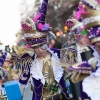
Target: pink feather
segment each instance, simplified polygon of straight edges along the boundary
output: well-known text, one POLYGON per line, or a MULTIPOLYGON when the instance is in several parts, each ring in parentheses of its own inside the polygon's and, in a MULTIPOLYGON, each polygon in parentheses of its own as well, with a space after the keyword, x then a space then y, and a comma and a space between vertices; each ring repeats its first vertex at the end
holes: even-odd
POLYGON ((33 20, 35 22, 38 20, 41 15, 40 13, 36 15, 33 20))
POLYGON ((74 18, 78 20, 82 17, 82 15, 86 14, 90 14, 90 12, 87 12, 81 3, 79 3, 79 7, 78 5, 79 11, 76 11, 74 18))
POLYGON ((38 23, 37 27, 42 30, 43 30, 44 25, 42 23, 38 23))
POLYGON ((22 23, 21 26, 23 30, 31 30, 33 28, 24 23, 22 23))

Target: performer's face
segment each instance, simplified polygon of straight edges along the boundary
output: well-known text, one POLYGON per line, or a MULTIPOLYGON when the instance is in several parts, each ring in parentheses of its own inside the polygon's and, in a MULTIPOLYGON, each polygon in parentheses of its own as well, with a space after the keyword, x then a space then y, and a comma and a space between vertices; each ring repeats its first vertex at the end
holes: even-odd
POLYGON ((83 45, 90 44, 89 41, 88 36, 86 35, 81 35, 78 40, 79 43, 83 45))
POLYGON ((48 45, 44 44, 33 48, 35 52, 38 56, 39 57, 45 57, 45 56, 47 53, 47 46, 48 45))
POLYGON ((94 46, 95 46, 95 48, 99 55, 100 57, 100 42, 96 42, 94 46))

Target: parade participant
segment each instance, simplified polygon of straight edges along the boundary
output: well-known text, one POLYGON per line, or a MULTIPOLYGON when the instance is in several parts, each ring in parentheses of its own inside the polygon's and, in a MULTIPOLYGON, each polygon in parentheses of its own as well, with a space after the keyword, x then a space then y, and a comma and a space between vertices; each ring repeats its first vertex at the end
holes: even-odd
POLYGON ((8 79, 8 74, 7 70, 2 67, 3 66, 6 59, 7 53, 3 53, 1 49, 0 54, 0 99, 2 100, 6 100, 7 99, 4 87, 4 81, 5 83, 8 79))
MULTIPOLYGON (((89 12, 91 13, 87 16, 85 15, 82 20, 84 24, 85 25, 88 32, 88 35, 91 42, 94 47, 95 50, 93 54, 94 56, 94 60, 97 60, 97 63, 93 61, 93 65, 96 67, 95 70, 92 71, 92 74, 88 75, 83 81, 83 89, 91 99, 92 100, 98 100, 100 99, 99 86, 99 78, 100 80, 99 67, 100 65, 99 64, 100 60, 99 62, 100 50, 99 51, 100 42, 100 25, 99 21, 100 17, 99 9, 100 11, 100 6, 98 2, 99 1, 94 0, 90 0, 86 1, 87 0, 82 0, 85 9, 89 12)), ((86 64, 85 66, 87 67, 86 64)))
POLYGON ((58 66, 55 64, 60 62, 59 58, 60 56, 60 51, 58 50, 50 50, 47 45, 47 40, 46 36, 48 31, 50 31, 50 29, 49 25, 45 23, 45 17, 47 9, 48 1, 49 0, 43 0, 42 6, 40 10, 39 14, 32 19, 28 18, 21 23, 22 29, 24 31, 23 38, 24 36, 23 42, 28 49, 29 47, 33 49, 35 53, 33 57, 29 56, 29 54, 27 53, 19 56, 17 62, 21 67, 22 65, 22 72, 20 76, 19 81, 21 85, 21 89, 24 90, 24 88, 27 84, 28 81, 31 75, 32 78, 32 82, 34 85, 33 91, 33 95, 32 100, 59 100, 70 99, 69 95, 68 90, 65 79, 64 78, 64 70, 60 65, 58 66))
MULTIPOLYGON (((75 42, 71 44, 66 43, 66 40, 64 44, 68 44, 65 46, 63 46, 62 50, 61 48, 61 53, 62 57, 61 55, 62 59, 61 57, 62 62, 70 63, 69 64, 69 66, 74 65, 76 63, 81 63, 82 61, 81 55, 82 51, 87 47, 85 46, 89 46, 90 45, 86 30, 83 28, 83 23, 78 21, 79 20, 73 19, 68 19, 66 22, 66 27, 68 27, 69 33, 69 39, 74 40, 75 42)), ((73 76, 75 75, 74 74, 77 72, 72 71, 73 74, 70 81, 72 89, 73 97, 75 100, 78 100, 80 96, 82 99, 83 95, 85 99, 86 98, 87 99, 89 97, 82 92, 82 87, 80 82, 78 83, 79 82, 75 82, 73 81, 77 78, 73 76), (82 93, 82 97, 81 95, 82 93)))
POLYGON ((7 77, 8 75, 7 70, 3 69, 5 68, 0 67, 0 100, 6 100, 7 98, 4 87, 4 82, 7 81, 7 77))
MULTIPOLYGON (((85 93, 86 91, 87 95, 92 99, 89 99, 89 100, 93 99, 91 100, 99 100, 100 98, 98 92, 99 94, 99 84, 98 86, 99 82, 98 80, 99 78, 99 66, 98 68, 99 64, 99 48, 98 50, 99 46, 99 36, 100 28, 99 30, 100 25, 99 22, 100 14, 98 10, 100 9, 100 7, 99 3, 95 0, 91 0, 85 1, 87 0, 82 0, 81 4, 88 13, 89 11, 89 15, 81 15, 82 19, 82 22, 86 28, 86 30, 88 33, 89 39, 90 37, 91 42, 94 46, 95 50, 94 54, 93 54, 95 58, 92 57, 92 58, 88 60, 86 60, 87 62, 87 64, 79 65, 81 67, 88 67, 86 68, 91 67, 92 69, 92 71, 93 73, 89 75, 88 73, 88 75, 84 75, 84 77, 80 80, 84 79, 83 80, 83 86, 82 86, 85 93), (92 63, 90 63, 90 61, 91 59, 92 63), (98 65, 97 63, 98 60, 98 65), (95 68, 96 66, 96 70, 95 68), (95 90, 95 94, 94 92, 95 90)), ((82 73, 85 70, 81 70, 82 73)), ((79 81, 80 79, 79 77, 77 81, 79 81)), ((81 74, 80 77, 82 77, 81 74)))
POLYGON ((87 77, 83 80, 83 88, 84 92, 88 93, 87 94, 91 99, 92 100, 99 100, 100 99, 99 86, 100 82, 99 84, 100 76, 100 67, 99 69, 100 63, 100 58, 99 60, 100 56, 100 48, 99 50, 100 44, 100 38, 99 40, 100 36, 98 35, 96 35, 96 31, 93 31, 96 29, 97 31, 100 26, 96 26, 98 27, 94 27, 92 31, 91 29, 91 32, 92 34, 88 36, 95 35, 95 37, 91 38, 91 42, 92 42, 95 48, 94 56, 97 61, 97 64, 95 65, 96 67, 95 71, 93 71, 91 75, 87 77), (92 95, 95 94, 94 96, 92 95))

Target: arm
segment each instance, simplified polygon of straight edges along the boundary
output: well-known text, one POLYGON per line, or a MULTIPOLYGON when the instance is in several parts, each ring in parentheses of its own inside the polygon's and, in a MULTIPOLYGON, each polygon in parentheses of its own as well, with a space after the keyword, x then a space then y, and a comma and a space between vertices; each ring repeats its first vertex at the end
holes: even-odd
POLYGON ((30 69, 32 61, 31 56, 30 58, 29 54, 23 54, 25 55, 21 55, 23 56, 17 60, 20 60, 15 64, 18 64, 18 62, 21 69, 20 78, 19 76, 19 81, 22 93, 23 95, 24 89, 26 86, 30 77, 30 69))
POLYGON ((80 70, 76 70, 74 71, 73 69, 73 74, 71 78, 71 80, 75 83, 76 83, 83 80, 88 76, 94 71, 96 67, 97 61, 95 58, 90 58, 92 59, 89 59, 87 63, 89 64, 86 65, 85 63, 85 66, 83 61, 81 65, 80 64, 81 69, 82 67, 84 68, 80 70))
POLYGON ((30 72, 29 71, 25 72, 27 71, 24 72, 23 70, 19 78, 20 88, 21 88, 22 96, 24 93, 24 89, 26 86, 30 77, 30 72))

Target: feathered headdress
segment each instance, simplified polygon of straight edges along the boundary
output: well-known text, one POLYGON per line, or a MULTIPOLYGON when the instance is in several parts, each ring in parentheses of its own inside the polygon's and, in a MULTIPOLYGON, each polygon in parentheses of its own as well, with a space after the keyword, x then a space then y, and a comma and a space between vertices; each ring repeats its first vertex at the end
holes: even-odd
POLYGON ((47 42, 46 36, 48 31, 50 31, 51 28, 50 28, 49 24, 45 23, 45 18, 47 10, 48 0, 43 0, 42 5, 39 12, 35 17, 31 18, 29 18, 29 17, 24 20, 23 19, 21 25, 23 32, 24 30, 24 36, 23 34, 24 40, 23 41, 27 48, 28 47, 32 47, 37 46, 43 44, 47 42))

